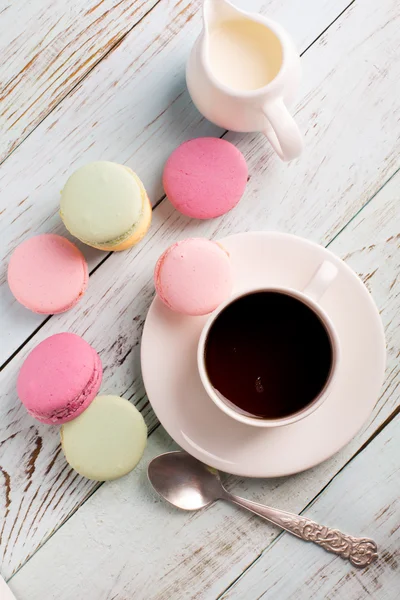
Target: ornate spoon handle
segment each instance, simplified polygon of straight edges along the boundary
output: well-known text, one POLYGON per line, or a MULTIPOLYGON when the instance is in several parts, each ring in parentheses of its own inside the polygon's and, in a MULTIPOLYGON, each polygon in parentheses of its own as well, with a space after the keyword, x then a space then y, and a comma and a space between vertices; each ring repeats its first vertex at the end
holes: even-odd
POLYGON ((307 518, 259 504, 233 495, 225 491, 223 499, 230 501, 245 508, 307 542, 312 542, 320 546, 329 552, 335 553, 343 558, 348 560, 356 567, 363 568, 372 563, 378 556, 376 543, 372 540, 368 538, 357 538, 343 533, 337 530, 320 525, 307 518))

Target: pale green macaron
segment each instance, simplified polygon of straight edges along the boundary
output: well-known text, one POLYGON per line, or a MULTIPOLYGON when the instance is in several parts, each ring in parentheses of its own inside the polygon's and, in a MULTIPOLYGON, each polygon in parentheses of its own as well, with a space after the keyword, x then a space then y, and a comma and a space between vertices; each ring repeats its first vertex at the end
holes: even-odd
POLYGON ((65 225, 71 234, 83 242, 98 249, 115 251, 124 250, 138 243, 145 235, 150 225, 152 213, 151 206, 143 184, 137 175, 129 168, 116 163, 105 161, 98 161, 84 165, 73 173, 67 181, 61 193, 60 214, 65 225))
POLYGON ((112 480, 123 476, 131 471, 139 462, 143 454, 147 440, 147 428, 141 413, 127 400, 117 396, 107 395, 96 397, 85 411, 75 419, 63 425, 61 429, 61 445, 67 461, 73 469, 86 478, 98 481, 112 480))

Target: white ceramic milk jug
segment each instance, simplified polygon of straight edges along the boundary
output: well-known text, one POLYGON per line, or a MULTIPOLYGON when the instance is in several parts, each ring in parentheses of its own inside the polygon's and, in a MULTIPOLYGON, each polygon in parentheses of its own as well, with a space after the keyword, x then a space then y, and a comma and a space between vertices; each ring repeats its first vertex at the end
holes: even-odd
POLYGON ((222 128, 240 132, 263 131, 281 160, 289 161, 300 155, 303 146, 301 134, 286 106, 293 101, 300 79, 300 59, 288 34, 276 23, 260 15, 246 12, 235 7, 226 0, 205 0, 203 5, 204 27, 193 48, 187 66, 186 76, 189 92, 196 107, 206 118, 222 128))

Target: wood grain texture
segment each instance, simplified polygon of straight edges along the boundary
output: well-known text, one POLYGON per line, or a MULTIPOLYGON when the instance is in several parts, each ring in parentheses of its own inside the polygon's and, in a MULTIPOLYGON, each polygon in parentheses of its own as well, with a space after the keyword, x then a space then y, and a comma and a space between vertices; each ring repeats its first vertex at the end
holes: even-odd
MULTIPOLYGON (((56 534, 11 581, 22 599, 39 600, 45 591, 48 599, 71 600, 81 593, 83 597, 89 597, 95 580, 95 600, 120 599, 170 600, 177 598, 210 599, 218 596, 264 551, 279 534, 278 530, 253 517, 230 506, 220 503, 200 513, 184 513, 176 511, 157 500, 146 482, 145 468, 151 457, 172 448, 169 438, 159 427, 150 437, 147 452, 138 469, 122 480, 103 485, 67 522, 56 534), (51 558, 52 572, 49 579, 48 566, 51 558), (74 578, 68 575, 73 568, 74 578), (153 578, 157 571, 157 584, 153 578)), ((365 278, 378 266, 382 266, 380 278, 371 277, 368 282, 381 310, 386 330, 389 351, 386 380, 382 395, 365 427, 340 453, 318 467, 293 477, 267 480, 251 480, 234 477, 228 479, 228 488, 238 494, 295 512, 300 512, 336 474, 400 403, 397 388, 399 382, 397 349, 399 345, 398 285, 392 283, 399 269, 398 237, 400 215, 394 208, 398 195, 400 174, 393 178, 332 244, 332 250, 347 252, 350 264, 365 278), (346 238, 341 249, 341 237, 346 238)), ((171 210, 156 224, 165 244, 182 232, 176 226, 182 219, 171 210)), ((117 320, 122 331, 126 331, 134 314, 133 305, 117 320)), ((103 279, 104 289, 112 283, 114 255, 102 268, 110 275, 103 279)), ((115 389, 119 381, 112 382, 110 373, 106 371, 106 390, 115 389)), ((105 313, 96 325, 96 332, 100 332, 108 319, 105 313)), ((128 276, 133 273, 133 264, 124 263, 123 270, 128 276)), ((11 555, 11 562, 22 551, 17 545, 11 555)), ((43 442, 49 446, 56 443, 48 434, 43 442)), ((148 251, 156 254, 154 243, 148 243, 148 251)), ((51 507, 42 519, 52 520, 51 507)), ((135 286, 127 286, 126 293, 131 297, 135 286)), ((103 352, 111 363, 110 349, 103 352)), ((88 329, 87 334, 90 340, 93 332, 88 329)), ((125 362, 118 371, 124 371, 125 362)))
MULTIPOLYGON (((166 158, 179 143, 189 138, 202 135, 220 135, 222 131, 201 118, 191 102, 184 82, 184 67, 189 50, 201 28, 200 1, 175 0, 160 3, 90 74, 51 114, 8 159, 0 170, 0 237, 5 260, 0 272, 0 329, 3 335, 0 350, 0 365, 6 360, 43 321, 43 317, 29 312, 15 301, 6 285, 5 272, 10 254, 18 243, 35 233, 54 231, 66 234, 58 215, 59 194, 67 178, 75 168, 91 160, 106 159, 125 163, 138 172, 145 184, 153 204, 162 197, 161 173, 166 158)), ((296 22, 296 0, 262 2, 252 0, 251 5, 255 10, 259 8, 278 19, 291 30, 299 47, 304 50, 335 17, 346 4, 343 0, 334 4, 328 1, 307 0, 303 7, 306 12, 314 14, 312 21, 303 17, 296 22)), ((282 182, 284 174, 290 181, 286 166, 276 164, 262 137, 249 136, 244 150, 253 157, 252 168, 263 170, 269 161, 272 180, 278 176, 282 182)), ((393 126, 387 138, 386 125, 381 135, 386 144, 375 150, 391 156, 393 126)), ((104 254, 84 247, 91 269, 104 258, 104 254)), ((306 77, 309 91, 321 83, 317 69, 314 80, 306 67, 306 77)), ((250 197, 259 205, 259 199, 252 193, 250 197)), ((387 60, 383 55, 381 60, 386 64, 387 60)))
POLYGON ((400 508, 398 447, 400 436, 400 419, 398 415, 371 443, 368 447, 341 472, 303 514, 319 523, 330 523, 353 535, 367 536, 375 540, 378 545, 379 559, 371 565, 359 571, 340 558, 328 555, 311 544, 306 544, 284 533, 255 563, 220 600, 276 600, 315 600, 325 598, 332 600, 359 600, 367 598, 375 598, 381 600, 396 600, 399 595, 400 569, 400 530, 398 517, 400 508))
POLYGON ((23 141, 38 124, 60 101, 121 39, 156 4, 157 0, 67 0, 42 0, 38 2, 8 2, 0 10, 0 24, 2 33, 0 41, 2 64, 0 71, 0 128, 2 132, 0 144, 0 163, 19 144, 23 141))
MULTIPOLYGON (((275 229, 302 234, 326 244, 394 171, 398 154, 394 92, 399 81, 392 58, 396 50, 395 1, 386 0, 377 6, 371 1, 353 5, 305 55, 305 99, 298 104, 298 121, 306 133, 307 151, 302 159, 288 166, 277 162, 260 136, 227 136, 246 154, 252 176, 244 199, 233 212, 221 219, 200 224, 180 216, 165 201, 156 209, 152 231, 139 247, 120 255, 113 255, 93 274, 86 299, 73 311, 50 319, 35 337, 1 373, 4 397, 0 406, 0 486, 0 559, 4 574, 9 577, 85 499, 94 486, 70 472, 59 451, 57 430, 34 423, 19 406, 14 389, 17 371, 25 355, 36 343, 54 332, 69 330, 81 334, 100 351, 106 369, 102 391, 119 393, 131 398, 143 411, 151 428, 156 424, 144 394, 139 369, 139 341, 144 318, 153 293, 151 274, 156 258, 168 244, 189 234, 219 236, 250 229, 275 229), (364 56, 374 56, 374 67, 364 56)), ((184 138, 217 131, 199 118, 184 90, 182 70, 186 55, 199 26, 198 16, 189 19, 193 5, 182 14, 186 4, 162 3, 135 29, 137 54, 132 58, 131 33, 4 163, 1 179, 8 196, 0 196, 6 208, 2 238, 8 254, 18 240, 38 231, 61 230, 56 212, 60 183, 76 165, 98 157, 128 163, 142 175, 154 199, 161 197, 160 174, 163 161, 173 147, 184 138)), ((188 523, 179 516, 167 534, 173 538, 185 526, 184 554, 181 539, 174 539, 171 560, 160 551, 163 567, 159 598, 172 598, 168 591, 181 584, 191 594, 192 576, 197 574, 197 591, 221 593, 274 536, 251 520, 217 507, 216 520, 202 523, 193 515, 188 523), (209 549, 196 545, 195 532, 209 535, 209 549), (218 549, 225 546, 225 555, 219 563, 218 549), (177 561, 183 569, 180 574, 173 568, 177 561), (228 559, 232 569, 225 573, 228 559)), ((287 509, 301 510, 307 502, 393 410, 396 400, 392 391, 397 382, 393 375, 370 423, 348 449, 318 469, 289 480, 262 482, 231 481, 230 485, 259 499, 269 495, 277 504, 288 498, 287 509)), ((26 320, 15 304, 6 319, 14 325, 4 332, 5 358, 39 322, 26 320)), ((383 314, 387 324, 396 316, 390 301, 392 290, 374 284, 374 277, 368 279, 379 304, 390 304, 383 314)), ((144 543, 143 561, 136 567, 143 590, 155 576, 144 568, 151 557, 152 539, 144 543)), ((392 284, 397 268, 378 244, 376 254, 368 254, 370 261, 386 263, 384 272, 392 284)), ((332 10, 332 3, 312 3, 315 29, 332 10)), ((382 232, 367 222, 363 237, 374 238, 382 232)), ((388 222, 387 240, 398 233, 398 222, 388 222)), ((278 12, 295 8, 291 3, 270 3, 278 12)), ((151 518, 162 535, 163 525, 158 514, 151 518)), ((90 254, 90 266, 95 266, 104 255, 90 254)), ((108 517, 110 524, 119 513, 119 502, 108 517)), ((307 29, 296 33, 305 42, 312 28, 307 29)), ((97 539, 89 528, 92 544, 97 539)))

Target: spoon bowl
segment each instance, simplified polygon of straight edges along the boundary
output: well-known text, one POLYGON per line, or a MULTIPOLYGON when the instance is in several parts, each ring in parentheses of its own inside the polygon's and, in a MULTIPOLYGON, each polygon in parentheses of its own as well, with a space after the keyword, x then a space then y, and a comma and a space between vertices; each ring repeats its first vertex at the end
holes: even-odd
POLYGON ((311 542, 350 561, 354 566, 361 568, 368 566, 377 558, 377 547, 374 541, 368 538, 357 538, 319 524, 305 517, 296 515, 242 498, 232 494, 223 487, 218 472, 202 463, 184 451, 175 451, 160 455, 151 461, 148 468, 148 476, 151 483, 160 496, 176 507, 187 511, 196 510, 209 506, 216 500, 221 499, 231 502, 244 508, 307 542, 311 542))
POLYGON ((205 465, 185 452, 175 451, 158 456, 151 461, 148 468, 148 476, 150 481, 157 493, 171 504, 184 510, 196 510, 208 506, 223 496, 223 489, 218 472, 205 465))

